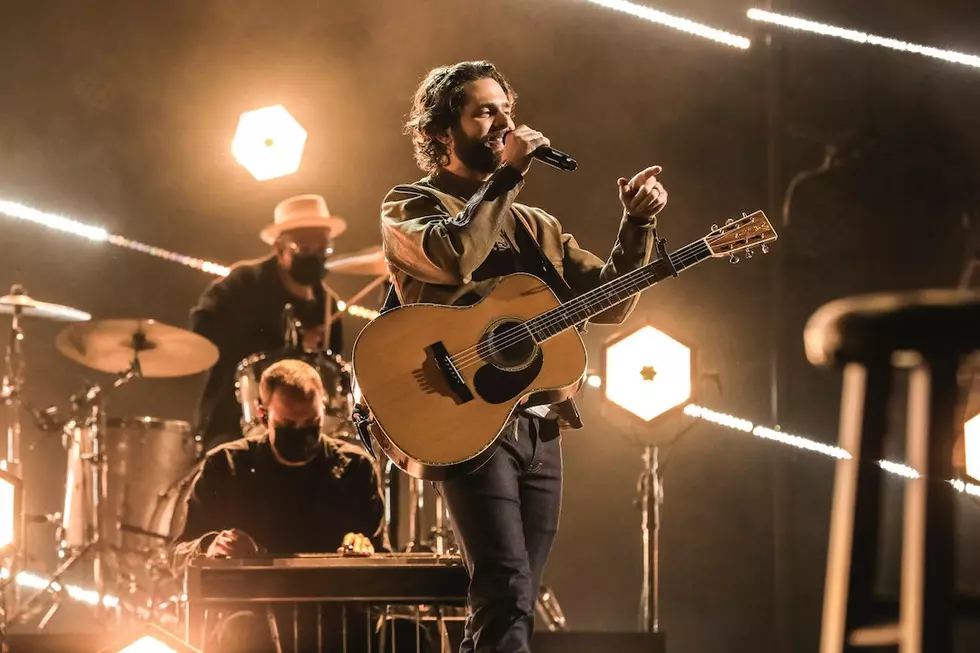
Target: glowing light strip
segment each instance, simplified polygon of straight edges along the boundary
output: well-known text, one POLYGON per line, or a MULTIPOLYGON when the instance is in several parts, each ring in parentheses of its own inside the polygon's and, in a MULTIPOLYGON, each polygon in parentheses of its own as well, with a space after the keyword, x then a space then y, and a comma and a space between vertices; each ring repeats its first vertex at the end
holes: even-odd
MULTIPOLYGON (((0 200, 0 212, 10 217, 27 221, 49 228, 84 237, 97 242, 103 242, 146 254, 217 276, 226 277, 230 271, 229 267, 210 261, 181 254, 109 233, 103 228, 92 226, 64 216, 44 212, 19 203, 4 200, 0 200)), ((339 310, 369 321, 378 317, 378 311, 357 305, 343 305, 339 310)))
POLYGON ((625 0, 586 0, 593 4, 624 13, 686 33, 740 49, 748 49, 752 43, 748 38, 718 29, 625 0))
POLYGON ((21 219, 54 229, 84 237, 94 241, 108 241, 108 233, 105 229, 84 224, 66 217, 37 210, 15 202, 0 200, 0 212, 17 219, 21 219))
MULTIPOLYGON (((55 592, 65 591, 73 599, 94 606, 99 604, 99 596, 96 591, 86 589, 73 585, 62 585, 29 572, 18 572, 16 579, 17 585, 42 591, 48 589, 49 585, 51 590, 55 592)), ((101 600, 104 606, 110 608, 116 607, 119 603, 119 598, 109 595, 104 595, 101 600)), ((5 579, 10 577, 9 569, 3 568, 0 572, 0 578, 5 579)))
MULTIPOLYGON (((793 435, 758 425, 742 418, 717 412, 695 404, 690 404, 684 407, 684 413, 689 416, 706 420, 715 424, 778 442, 838 459, 851 459, 852 455, 844 449, 797 435, 793 435)), ((891 461, 881 460, 876 463, 886 472, 909 479, 917 479, 922 476, 918 471, 904 464, 891 461)), ((950 480, 949 483, 958 491, 980 498, 980 486, 958 480, 950 480)))
POLYGON ((801 18, 771 12, 753 8, 748 10, 747 15, 749 19, 788 28, 865 44, 875 45, 898 51, 907 52, 959 64, 980 68, 980 56, 906 42, 900 40, 878 36, 854 30, 816 22, 801 18))

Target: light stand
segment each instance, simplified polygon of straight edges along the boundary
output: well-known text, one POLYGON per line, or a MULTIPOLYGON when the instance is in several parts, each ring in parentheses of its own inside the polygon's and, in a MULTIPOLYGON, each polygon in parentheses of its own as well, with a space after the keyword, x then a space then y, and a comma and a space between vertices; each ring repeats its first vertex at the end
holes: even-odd
POLYGON ((664 498, 662 471, 661 446, 670 446, 687 431, 681 422, 683 407, 693 398, 697 363, 694 349, 648 323, 633 330, 610 338, 602 347, 602 376, 590 381, 589 385, 602 388, 605 401, 625 418, 624 430, 633 432, 632 443, 642 446, 642 467, 637 484, 637 495, 634 504, 641 509, 640 537, 643 549, 639 627, 642 633, 660 633, 660 572, 659 568, 661 511, 664 498), (674 422, 678 429, 668 436, 659 432, 669 430, 674 422))
MULTIPOLYGON (((5 356, 5 372, 0 385, 0 396, 6 408, 7 423, 6 452, 3 464, 4 469, 22 483, 23 479, 20 455, 21 433, 21 413, 23 405, 24 363, 22 347, 24 334, 21 324, 23 306, 14 305, 11 315, 11 326, 5 356)), ((21 589, 15 580, 25 561, 25 551, 22 535, 17 542, 5 565, 9 573, 8 583, 12 583, 11 594, 9 604, 6 597, 7 587, 2 588, 4 603, 2 613, 5 632, 8 610, 17 610, 21 597, 21 589)), ((17 284, 11 287, 11 295, 24 294, 24 289, 17 284)), ((20 533, 24 533, 23 505, 20 514, 15 518, 21 521, 20 533)))
POLYGON ((660 512, 663 501, 663 484, 659 472, 659 447, 646 444, 642 456, 644 467, 638 483, 640 508, 642 512, 641 525, 641 535, 643 547, 643 579, 641 591, 641 631, 650 633, 659 632, 659 556, 660 512))
MULTIPOLYGON (((52 602, 39 624, 39 629, 43 628, 59 608, 61 599, 65 591, 61 582, 62 577, 84 559, 91 557, 93 577, 98 603, 95 607, 96 620, 100 623, 107 621, 106 590, 106 543, 103 539, 105 514, 108 489, 108 461, 104 438, 104 427, 105 417, 102 408, 106 393, 97 385, 91 385, 77 399, 78 407, 87 409, 89 413, 85 423, 92 446, 90 458, 92 485, 95 491, 87 493, 88 503, 83 511, 88 529, 84 545, 73 552, 67 560, 54 572, 46 586, 30 597, 10 619, 11 624, 21 622, 29 618, 41 608, 39 604, 42 598, 53 595, 52 602)), ((141 375, 138 353, 146 348, 145 336, 140 332, 133 337, 134 358, 128 370, 120 374, 110 387, 110 391, 141 375)))

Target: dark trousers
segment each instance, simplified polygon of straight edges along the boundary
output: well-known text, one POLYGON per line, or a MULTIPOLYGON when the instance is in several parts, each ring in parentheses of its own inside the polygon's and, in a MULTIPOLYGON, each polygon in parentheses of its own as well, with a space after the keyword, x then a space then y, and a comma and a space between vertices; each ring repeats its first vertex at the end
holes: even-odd
POLYGON ((499 448, 487 463, 474 473, 442 483, 441 487, 471 580, 468 601, 470 609, 460 653, 528 653, 534 622, 534 608, 542 577, 558 527, 561 498, 562 459, 559 436, 544 442, 539 436, 540 420, 519 417, 516 429, 512 423, 502 435, 499 448))

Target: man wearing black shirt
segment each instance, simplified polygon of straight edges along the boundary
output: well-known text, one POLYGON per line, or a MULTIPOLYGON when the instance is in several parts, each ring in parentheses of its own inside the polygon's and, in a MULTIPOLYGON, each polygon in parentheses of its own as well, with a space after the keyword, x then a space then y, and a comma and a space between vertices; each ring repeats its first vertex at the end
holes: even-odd
POLYGON ((324 264, 334 239, 346 229, 346 221, 330 214, 324 199, 317 195, 302 195, 285 200, 275 207, 274 222, 261 231, 262 240, 273 247, 272 254, 262 259, 237 263, 226 278, 216 281, 204 292, 191 312, 191 329, 214 343, 219 348, 219 359, 209 372, 197 411, 197 431, 208 448, 242 437, 241 421, 242 411, 235 394, 236 368, 243 359, 256 353, 282 350, 286 339, 283 313, 286 304, 292 304, 296 317, 303 324, 302 347, 308 350, 328 349, 339 354, 343 346, 340 320, 333 320, 328 343, 324 341, 326 294, 322 281, 325 273, 324 264))
MULTIPOLYGON (((300 553, 328 553, 340 550, 355 554, 368 554, 387 549, 384 524, 384 505, 376 469, 364 452, 321 435, 323 385, 317 372, 303 361, 285 360, 272 365, 261 375, 260 390, 268 432, 228 443, 211 451, 201 466, 188 498, 185 524, 173 547, 172 560, 176 571, 181 574, 189 562, 198 557, 249 557, 259 555, 287 556, 300 553)), ((240 613, 218 630, 219 650, 265 650, 271 646, 264 614, 240 613)), ((304 650, 303 640, 315 640, 316 615, 303 608, 299 650, 304 650)), ((277 630, 284 641, 292 636, 291 615, 276 615, 277 630)), ((335 637, 341 633, 339 612, 320 617, 335 637)), ((355 628, 356 637, 363 635, 363 628, 355 628)))

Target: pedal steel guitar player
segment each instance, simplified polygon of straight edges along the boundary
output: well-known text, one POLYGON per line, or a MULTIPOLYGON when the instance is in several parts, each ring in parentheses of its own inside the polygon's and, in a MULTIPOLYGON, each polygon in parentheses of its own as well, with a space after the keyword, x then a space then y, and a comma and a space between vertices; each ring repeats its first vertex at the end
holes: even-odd
MULTIPOLYGON (((330 553, 338 551, 368 555, 388 548, 385 535, 383 496, 374 464, 361 450, 321 434, 320 424, 323 417, 323 387, 317 371, 301 360, 283 360, 270 366, 261 377, 261 392, 268 432, 231 442, 210 452, 196 477, 187 504, 186 521, 172 551, 173 564, 180 573, 196 557, 254 557, 258 555, 288 556, 303 553, 330 553)), ((317 616, 309 613, 313 606, 303 606, 296 648, 291 647, 294 629, 288 626, 292 616, 276 613, 277 628, 270 631, 265 614, 241 612, 229 615, 213 635, 221 652, 274 650, 276 636, 283 642, 282 650, 315 650, 317 616)), ((324 616, 325 650, 368 651, 362 628, 351 628, 352 641, 341 642, 341 615, 338 607, 324 616)), ((414 644, 414 634, 403 639, 414 644)))
MULTIPOLYGON (((623 214, 619 220, 617 241, 607 262, 579 247, 573 235, 563 232, 560 222, 543 210, 517 203, 517 197, 527 178, 536 150, 551 143, 542 133, 514 121, 516 94, 506 78, 489 62, 479 61, 440 67, 429 72, 416 91, 407 130, 413 140, 416 162, 428 175, 415 183, 397 186, 383 200, 380 224, 385 252, 399 302, 468 305, 487 295, 501 276, 522 271, 542 277, 560 297, 574 296, 650 262, 655 251, 656 215, 666 204, 667 194, 657 177, 662 168, 653 166, 617 183, 623 214)), ((573 403, 564 401, 554 405, 522 409, 500 437, 501 444, 489 461, 475 472, 440 482, 471 579, 469 601, 470 612, 461 653, 528 653, 532 631, 535 599, 558 526, 562 481, 559 427, 582 427, 573 403)), ((636 302, 634 298, 607 309, 592 321, 618 324, 628 316, 636 302)))

